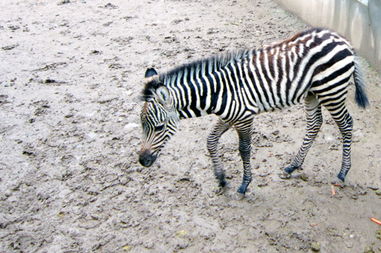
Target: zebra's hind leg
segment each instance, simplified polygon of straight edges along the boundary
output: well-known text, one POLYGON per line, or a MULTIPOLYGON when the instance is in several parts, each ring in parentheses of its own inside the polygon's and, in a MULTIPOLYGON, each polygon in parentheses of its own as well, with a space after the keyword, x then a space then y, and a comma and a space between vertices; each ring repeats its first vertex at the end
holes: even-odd
POLYGON ((252 180, 252 176, 250 160, 251 146, 251 134, 252 124, 253 118, 251 118, 234 125, 235 126, 239 137, 239 150, 243 164, 243 178, 241 186, 238 188, 237 192, 241 194, 245 194, 249 185, 252 180))
POLYGON ((326 106, 336 123, 342 135, 343 148, 342 155, 342 164, 341 169, 337 176, 337 178, 344 184, 345 178, 351 167, 351 148, 352 138, 353 120, 351 116, 347 110, 344 101, 342 103, 333 107, 326 106))
POLYGON ((283 170, 290 175, 294 170, 299 169, 302 165, 306 156, 316 137, 319 131, 322 124, 322 114, 321 107, 320 103, 315 95, 309 92, 305 100, 305 106, 307 122, 306 133, 302 144, 296 156, 290 165, 283 170))
POLYGON ((214 171, 214 173, 219 183, 220 190, 222 190, 226 185, 225 174, 223 169, 223 165, 217 151, 218 142, 221 136, 230 128, 230 124, 227 123, 221 120, 219 120, 208 137, 207 140, 207 146, 210 156, 212 160, 214 171))

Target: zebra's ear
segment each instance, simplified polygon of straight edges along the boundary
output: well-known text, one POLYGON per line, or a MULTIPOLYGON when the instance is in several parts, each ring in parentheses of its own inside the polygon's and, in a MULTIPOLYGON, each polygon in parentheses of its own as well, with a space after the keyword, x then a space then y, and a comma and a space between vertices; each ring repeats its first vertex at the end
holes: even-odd
POLYGON ((148 78, 154 76, 158 74, 156 70, 153 68, 148 68, 145 73, 145 78, 148 78))
POLYGON ((156 89, 157 99, 158 97, 158 102, 163 105, 163 106, 168 108, 171 104, 171 99, 170 94, 168 88, 164 86, 160 86, 160 87, 156 89))

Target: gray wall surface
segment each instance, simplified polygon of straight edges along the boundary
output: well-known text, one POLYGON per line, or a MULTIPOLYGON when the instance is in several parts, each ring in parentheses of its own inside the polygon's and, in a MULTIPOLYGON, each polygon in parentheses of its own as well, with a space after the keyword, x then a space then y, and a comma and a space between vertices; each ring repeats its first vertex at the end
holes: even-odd
POLYGON ((276 0, 282 7, 300 17, 305 21, 313 26, 330 28, 344 36, 352 43, 358 54, 366 58, 371 65, 381 74, 381 0, 361 0, 363 1, 355 0, 276 0))

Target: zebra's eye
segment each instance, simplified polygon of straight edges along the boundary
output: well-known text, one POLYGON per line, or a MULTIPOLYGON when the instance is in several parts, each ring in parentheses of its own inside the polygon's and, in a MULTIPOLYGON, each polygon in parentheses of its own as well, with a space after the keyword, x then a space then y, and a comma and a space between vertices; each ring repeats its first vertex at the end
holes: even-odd
POLYGON ((164 128, 164 124, 160 124, 162 125, 155 126, 155 131, 158 132, 163 130, 164 128))

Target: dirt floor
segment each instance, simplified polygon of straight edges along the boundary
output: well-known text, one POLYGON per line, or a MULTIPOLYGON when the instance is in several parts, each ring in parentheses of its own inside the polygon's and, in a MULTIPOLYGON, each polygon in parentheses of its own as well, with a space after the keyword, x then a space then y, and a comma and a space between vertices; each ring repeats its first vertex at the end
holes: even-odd
POLYGON ((348 186, 332 195, 330 181, 338 173, 341 163, 340 135, 334 123, 326 113, 323 127, 304 164, 304 169, 288 180, 279 179, 279 174, 296 153, 304 135, 305 122, 302 106, 258 116, 255 123, 252 159, 254 180, 245 199, 238 199, 235 192, 241 181, 242 167, 238 152, 236 132, 230 131, 222 138, 221 149, 230 187, 223 196, 215 194, 216 185, 206 147, 206 138, 217 118, 211 116, 181 121, 181 129, 167 145, 156 163, 150 168, 143 168, 138 162, 141 132, 139 117, 142 104, 139 100, 145 69, 153 66, 162 71, 186 62, 237 48, 257 47, 289 36, 309 26, 282 10, 270 0, 214 0, 210 1, 152 0, 131 1, 119 0, 1 0, 0 9, 0 252, 304 252, 319 251, 324 252, 381 252, 381 227, 370 221, 370 217, 381 218, 381 78, 362 60, 368 92, 372 106, 364 111, 355 106, 353 92, 349 97, 349 106, 355 121, 353 152, 353 166, 347 178, 348 186))

